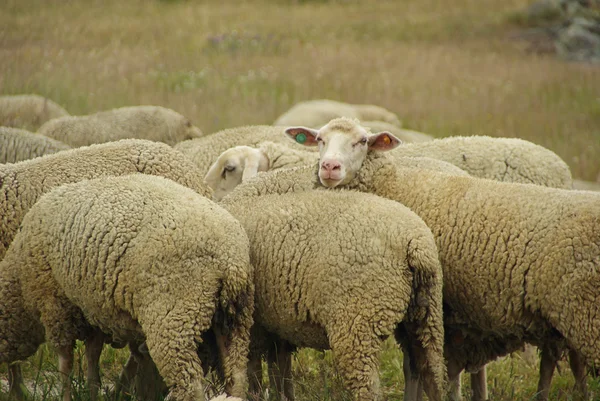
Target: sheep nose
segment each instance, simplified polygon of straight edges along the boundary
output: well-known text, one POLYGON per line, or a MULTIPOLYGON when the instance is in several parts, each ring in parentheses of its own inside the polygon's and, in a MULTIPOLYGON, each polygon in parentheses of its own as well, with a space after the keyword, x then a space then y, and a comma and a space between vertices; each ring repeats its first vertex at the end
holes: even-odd
POLYGON ((334 171, 339 170, 341 169, 341 165, 339 162, 330 160, 327 160, 322 162, 321 166, 324 170, 329 171, 334 171))

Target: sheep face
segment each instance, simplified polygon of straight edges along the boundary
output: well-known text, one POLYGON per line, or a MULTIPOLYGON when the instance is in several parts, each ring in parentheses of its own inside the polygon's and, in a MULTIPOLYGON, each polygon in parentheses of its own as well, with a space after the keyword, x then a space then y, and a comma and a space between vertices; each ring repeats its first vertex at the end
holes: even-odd
POLYGON ((239 184, 255 176, 261 171, 267 171, 269 168, 269 161, 267 157, 261 150, 246 146, 238 146, 229 149, 222 153, 212 165, 205 177, 205 181, 213 190, 213 200, 219 201, 235 188, 239 184))
POLYGON ((339 118, 330 121, 327 125, 318 130, 302 127, 293 127, 285 129, 285 134, 304 146, 319 146, 320 158, 318 175, 321 183, 326 187, 332 188, 349 183, 360 169, 369 151, 384 151, 391 150, 402 142, 389 132, 382 132, 375 134, 370 134, 358 121, 345 118, 339 118))

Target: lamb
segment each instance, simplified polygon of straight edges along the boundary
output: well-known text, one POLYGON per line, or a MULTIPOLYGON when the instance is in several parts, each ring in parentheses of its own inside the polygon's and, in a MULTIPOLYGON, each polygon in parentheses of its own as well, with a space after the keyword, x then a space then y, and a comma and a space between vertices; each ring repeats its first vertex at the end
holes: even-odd
POLYGON ((59 370, 66 378, 71 370, 75 340, 81 337, 79 329, 89 323, 121 341, 145 341, 152 358, 170 390, 169 400, 204 400, 203 373, 197 351, 203 333, 211 328, 216 336, 228 394, 239 397, 245 396, 247 388, 247 358, 253 309, 253 276, 249 258, 248 239, 240 223, 221 207, 190 189, 162 177, 135 174, 121 177, 105 177, 61 186, 42 196, 26 215, 20 229, 0 266, 0 270, 19 283, 23 305, 20 315, 24 321, 39 319, 44 326, 47 339, 58 350, 59 370))
MULTIPOLYGON (((441 400, 444 378, 442 350, 441 272, 436 249, 430 231, 416 215, 400 204, 370 195, 347 192, 294 192, 295 182, 283 182, 274 173, 245 182, 220 203, 240 221, 249 236, 251 257, 255 270, 255 320, 262 328, 288 346, 278 350, 276 359, 285 380, 274 384, 289 399, 294 399, 289 380, 291 347, 331 348, 348 387, 357 400, 378 400, 377 354, 384 339, 392 334, 406 342, 424 379, 426 391, 430 400, 441 400), (262 181, 272 177, 269 189, 262 181), (344 214, 339 213, 340 205, 344 205, 344 214)), ((260 362, 252 358, 248 366, 260 368, 260 362)), ((250 368, 251 378, 261 377, 250 368)))
MULTIPOLYGON (((204 196, 211 197, 211 191, 202 182, 202 176, 187 158, 167 145, 149 141, 132 139, 69 150, 14 164, 0 165, 0 260, 2 259, 14 237, 23 218, 30 208, 43 194, 60 185, 98 177, 142 173, 162 176, 194 190, 204 196)), ((0 326, 0 362, 11 362, 27 358, 36 349, 43 331, 40 325, 34 325, 27 331, 31 334, 25 337, 13 336, 0 326), (7 338, 13 349, 7 349, 9 344, 1 340, 7 338)), ((20 388, 18 366, 10 365, 11 376, 18 380, 11 388, 11 393, 18 397, 20 388)))
MULTIPOLYGON (((286 130, 291 135, 302 134, 311 138, 305 144, 321 143, 318 176, 322 185, 329 188, 344 187, 372 193, 401 202, 421 216, 433 232, 436 239, 444 272, 444 299, 449 312, 444 316, 446 331, 457 330, 484 346, 505 339, 507 344, 530 342, 542 347, 542 367, 549 365, 543 359, 552 360, 551 350, 560 348, 559 342, 563 341, 588 364, 598 364, 600 360, 600 324, 598 320, 600 293, 597 268, 600 258, 600 241, 597 223, 600 219, 600 195, 589 191, 569 191, 532 185, 505 183, 468 177, 457 177, 425 170, 399 168, 387 159, 367 150, 387 150, 396 145, 397 140, 387 132, 370 135, 356 123, 340 118, 319 131, 298 127, 286 130), (335 149, 334 157, 330 156, 331 149, 335 149)), ((550 371, 541 376, 539 399, 547 399, 550 371)), ((450 366, 458 362, 447 342, 446 352, 451 380, 450 366)))
POLYGON ((350 104, 332 100, 323 99, 300 102, 296 104, 286 112, 276 119, 273 125, 278 126, 291 126, 298 125, 307 126, 313 128, 320 128, 335 118, 342 117, 355 118, 366 121, 379 121, 392 124, 400 128, 402 124, 398 117, 395 113, 389 111, 382 107, 373 105, 364 105, 350 104))
POLYGON ((71 149, 68 145, 50 138, 21 129, 6 127, 0 127, 0 164, 13 163, 41 156, 58 152, 62 150, 71 149))
MULTIPOLYGON (((236 186, 261 172, 317 164, 319 153, 301 151, 291 148, 285 144, 268 142, 261 142, 257 148, 246 146, 238 146, 228 149, 219 156, 210 168, 204 180, 213 189, 213 199, 218 201, 232 191, 236 186)), ((438 160, 421 157, 402 157, 394 160, 401 165, 433 169, 439 171, 443 171, 459 175, 468 175, 463 171, 454 165, 438 160)))
POLYGON ((5 126, 32 130, 36 130, 43 124, 51 119, 60 117, 69 116, 68 112, 56 103, 51 100, 35 94, 24 94, 22 95, 16 95, 0 96, 0 126, 5 126))
POLYGON ((282 135, 283 127, 263 126, 246 126, 240 127, 232 128, 217 132, 205 137, 182 142, 174 146, 175 149, 181 152, 191 160, 199 169, 204 176, 218 156, 229 148, 240 145, 255 146, 265 141, 288 144, 291 149, 295 148, 301 151, 306 151, 306 149, 292 142, 282 135))
POLYGON ((158 106, 134 106, 119 108, 84 116, 63 117, 52 120, 39 127, 38 133, 63 142, 73 147, 77 147, 129 138, 145 139, 162 142, 172 145, 185 140, 201 137, 203 135, 201 130, 193 125, 190 120, 174 110, 158 106))

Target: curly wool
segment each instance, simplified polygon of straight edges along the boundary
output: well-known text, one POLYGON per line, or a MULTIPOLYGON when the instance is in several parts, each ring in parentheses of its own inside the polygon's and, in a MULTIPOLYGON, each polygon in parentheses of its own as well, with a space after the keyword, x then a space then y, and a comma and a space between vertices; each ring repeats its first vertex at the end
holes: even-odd
POLYGON ((109 177, 64 185, 43 196, 29 211, 0 269, 8 269, 19 278, 27 312, 33 316, 39 316, 45 327, 47 340, 59 349, 75 342, 79 315, 72 312, 79 307, 88 322, 120 341, 146 341, 150 353, 174 400, 192 400, 202 389, 201 379, 203 374, 196 347, 203 333, 213 327, 227 345, 221 352, 226 380, 232 395, 243 396, 246 390, 246 367, 253 308, 253 277, 249 259, 248 240, 240 223, 221 207, 191 190, 161 177, 138 174, 122 177, 109 177))
POLYGON ((41 195, 60 185, 100 177, 140 173, 163 176, 192 189, 204 196, 211 197, 211 190, 202 183, 202 175, 186 157, 165 144, 142 140, 122 140, 122 141, 69 150, 14 164, 0 165, 0 259, 2 258, 14 236, 24 215, 41 195))
POLYGON ((270 175, 264 174, 239 187, 221 202, 243 225, 250 239, 251 262, 255 265, 256 319, 263 327, 295 346, 323 349, 331 348, 348 386, 360 401, 377 399, 378 387, 377 355, 383 339, 393 333, 401 322, 410 322, 410 333, 421 353, 417 362, 423 371, 432 399, 441 399, 444 380, 441 296, 442 277, 435 245, 430 231, 418 217, 404 206, 378 197, 351 192, 315 191, 275 194, 279 190, 286 193, 294 184, 280 185, 282 174, 270 175), (268 187, 272 190, 270 195, 255 196, 253 188, 268 187), (272 184, 257 185, 258 180, 272 184), (338 213, 343 204, 344 214, 338 213))
POLYGON ((71 149, 68 145, 53 139, 21 129, 6 127, 0 127, 0 164, 14 163, 34 158, 48 154, 56 153, 62 150, 71 149))
POLYGON ((273 125, 278 126, 304 126, 312 128, 319 128, 325 125, 332 119, 342 117, 354 118, 366 121, 379 121, 392 124, 400 128, 402 124, 396 114, 382 107, 373 105, 363 104, 351 104, 325 99, 300 102, 296 104, 283 114, 277 118, 273 125))
POLYGON ((455 165, 475 177, 492 179, 499 181, 519 183, 530 183, 557 188, 572 188, 572 179, 569 167, 558 155, 546 148, 521 139, 513 138, 495 138, 484 136, 475 136, 463 137, 457 136, 420 143, 416 143, 401 145, 389 153, 395 157, 422 156, 442 160, 455 165))
POLYGON ((36 130, 44 123, 54 118, 69 116, 68 112, 60 106, 51 100, 35 94, 20 95, 0 96, 0 126, 20 128, 31 130, 36 130))
POLYGON ((77 147, 131 138, 144 139, 162 142, 172 145, 185 140, 201 137, 203 134, 201 130, 193 125, 190 120, 174 110, 158 106, 133 106, 114 109, 89 115, 58 118, 48 122, 39 128, 38 133, 45 135, 63 142, 73 147, 77 147))
POLYGON ((436 239, 444 272, 444 299, 458 319, 476 330, 498 336, 510 336, 543 342, 554 328, 567 340, 569 347, 581 353, 589 364, 600 364, 600 324, 598 320, 600 300, 599 277, 595 267, 600 259, 600 241, 597 223, 600 219, 600 196, 596 193, 581 191, 568 191, 531 185, 504 183, 467 177, 452 177, 430 171, 398 168, 382 160, 371 160, 368 156, 358 175, 348 186, 401 202, 421 216, 433 232, 436 239))

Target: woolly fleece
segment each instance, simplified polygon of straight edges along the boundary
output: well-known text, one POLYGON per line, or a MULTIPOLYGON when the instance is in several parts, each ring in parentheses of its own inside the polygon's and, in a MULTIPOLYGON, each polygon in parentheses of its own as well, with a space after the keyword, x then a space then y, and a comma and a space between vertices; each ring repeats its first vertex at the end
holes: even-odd
POLYGON ((80 308, 89 322, 121 341, 146 341, 151 356, 170 390, 171 400, 203 400, 201 379, 203 374, 196 348, 203 332, 213 327, 227 345, 221 352, 228 391, 235 396, 244 397, 247 383, 246 366, 253 307, 253 285, 247 238, 241 225, 224 209, 193 191, 164 178, 137 174, 123 177, 110 177, 64 185, 43 196, 29 211, 2 264, 19 277, 26 307, 29 312, 39 316, 45 327, 48 341, 58 348, 74 344, 78 316, 73 316, 72 307, 80 308))
POLYGON ((263 174, 236 189, 222 203, 243 225, 250 239, 251 261, 255 266, 256 314, 257 323, 294 345, 322 349, 331 348, 348 387, 358 400, 378 400, 378 354, 383 339, 394 333, 400 323, 404 321, 417 349, 422 349, 417 355, 418 365, 423 372, 430 399, 440 400, 445 376, 442 354, 443 342, 441 299, 442 278, 437 253, 431 233, 419 217, 402 205, 374 196, 348 192, 317 191, 253 196, 255 187, 266 187, 256 182, 269 181, 274 193, 294 190, 294 183, 281 184, 280 175, 263 174), (344 214, 339 213, 343 204, 344 214))
POLYGON ((6 127, 0 127, 0 164, 13 163, 34 158, 48 154, 56 153, 62 150, 71 149, 68 145, 53 139, 21 129, 6 127))
POLYGON ((68 112, 60 106, 51 100, 35 94, 0 96, 0 126, 4 126, 20 128, 31 130, 36 130, 44 123, 54 118, 69 116, 68 112))
POLYGON ((39 128, 38 133, 45 135, 63 142, 73 147, 77 147, 131 138, 144 139, 162 142, 172 145, 182 141, 203 136, 201 130, 193 125, 190 120, 174 110, 158 106, 132 106, 114 109, 84 116, 64 117, 50 121, 39 128))

